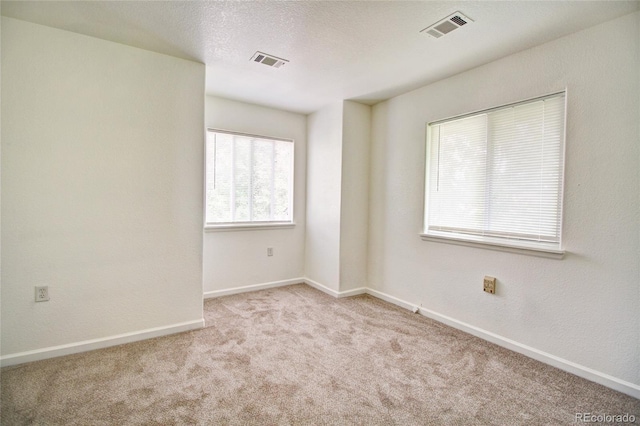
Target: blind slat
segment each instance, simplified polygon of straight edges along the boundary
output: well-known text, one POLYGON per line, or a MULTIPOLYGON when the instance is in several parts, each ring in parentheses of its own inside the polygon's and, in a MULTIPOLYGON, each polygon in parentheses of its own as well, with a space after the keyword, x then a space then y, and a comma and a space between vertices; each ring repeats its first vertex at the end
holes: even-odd
POLYGON ((263 222, 284 222, 292 220, 293 164, 293 141, 266 138, 237 133, 208 130, 206 146, 206 223, 263 222))
POLYGON ((485 235, 510 239, 527 239, 533 241, 560 241, 561 203, 564 157, 564 116, 565 94, 554 96, 450 120, 433 123, 428 126, 428 166, 425 223, 428 230, 485 235))

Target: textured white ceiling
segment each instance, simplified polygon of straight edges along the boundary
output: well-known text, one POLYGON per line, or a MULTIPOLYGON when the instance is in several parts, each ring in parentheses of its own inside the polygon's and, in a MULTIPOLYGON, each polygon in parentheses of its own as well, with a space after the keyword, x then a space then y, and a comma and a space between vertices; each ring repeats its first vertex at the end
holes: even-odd
POLYGON ((372 103, 480 65, 510 54, 640 9, 639 1, 591 1, 587 2, 547 1, 454 2, 449 1, 251 1, 2 1, 2 14, 8 16, 205 63, 207 67, 206 93, 303 113, 312 112, 333 101, 351 99, 372 103), (419 33, 422 29, 458 10, 476 21, 438 40, 419 33), (257 50, 288 59, 287 65, 277 70, 248 60, 257 50))

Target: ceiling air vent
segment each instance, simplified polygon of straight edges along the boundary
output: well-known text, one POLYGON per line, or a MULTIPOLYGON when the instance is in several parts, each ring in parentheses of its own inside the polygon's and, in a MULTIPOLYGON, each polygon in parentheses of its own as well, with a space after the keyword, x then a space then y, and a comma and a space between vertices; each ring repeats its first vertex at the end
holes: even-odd
POLYGON ((279 68, 289 62, 288 60, 280 58, 258 51, 252 56, 251 61, 261 63, 267 65, 271 67, 279 68))
POLYGON ((420 31, 425 33, 435 38, 439 38, 447 34, 452 31, 457 29, 469 23, 474 22, 472 20, 460 12, 458 11, 454 13, 430 26, 420 31))

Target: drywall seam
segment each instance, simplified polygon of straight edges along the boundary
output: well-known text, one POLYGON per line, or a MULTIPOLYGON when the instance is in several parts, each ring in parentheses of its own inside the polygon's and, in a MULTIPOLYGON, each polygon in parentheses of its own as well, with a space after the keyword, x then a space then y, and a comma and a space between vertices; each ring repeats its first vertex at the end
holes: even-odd
POLYGON ((216 298, 219 297, 229 295, 266 289, 296 284, 303 283, 305 282, 305 278, 296 278, 290 279, 257 284, 212 291, 206 292, 204 294, 204 299, 216 298))
POLYGON ((194 330, 203 328, 205 324, 204 319, 200 320, 185 322, 163 327, 159 327, 102 338, 34 350, 11 354, 0 357, 0 364, 2 367, 14 365, 83 352, 154 338, 182 332, 194 330))
POLYGON ((621 392, 636 398, 640 398, 640 386, 617 378, 542 351, 496 334, 446 316, 425 308, 420 307, 382 292, 368 288, 365 293, 410 310, 418 307, 418 313, 429 318, 482 339, 549 365, 583 378, 621 392))

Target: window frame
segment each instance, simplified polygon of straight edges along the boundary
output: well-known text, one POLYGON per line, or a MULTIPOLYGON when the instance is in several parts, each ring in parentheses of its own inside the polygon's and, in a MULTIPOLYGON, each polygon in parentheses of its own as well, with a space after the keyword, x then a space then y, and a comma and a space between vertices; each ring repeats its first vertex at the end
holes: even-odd
POLYGON ((207 127, 205 135, 204 181, 204 230, 208 232, 223 231, 257 230, 272 229, 283 229, 295 227, 294 193, 295 189, 295 140, 293 139, 248 133, 207 127), (226 134, 236 136, 291 143, 291 170, 290 175, 289 198, 290 220, 266 221, 259 221, 213 222, 207 222, 207 189, 208 187, 207 174, 208 169, 207 164, 209 145, 208 140, 210 132, 226 134))
POLYGON ((429 122, 425 126, 425 160, 423 196, 422 231, 419 235, 422 240, 517 253, 557 259, 562 259, 565 253, 562 236, 564 217, 564 189, 566 165, 567 99, 568 92, 566 88, 563 90, 540 96, 485 109, 475 111, 429 122), (557 207, 559 212, 559 241, 555 243, 549 243, 490 236, 438 231, 429 229, 429 202, 431 162, 430 154, 431 150, 431 135, 430 126, 480 115, 560 96, 564 96, 563 124, 561 146, 560 176, 559 191, 559 203, 557 207))

